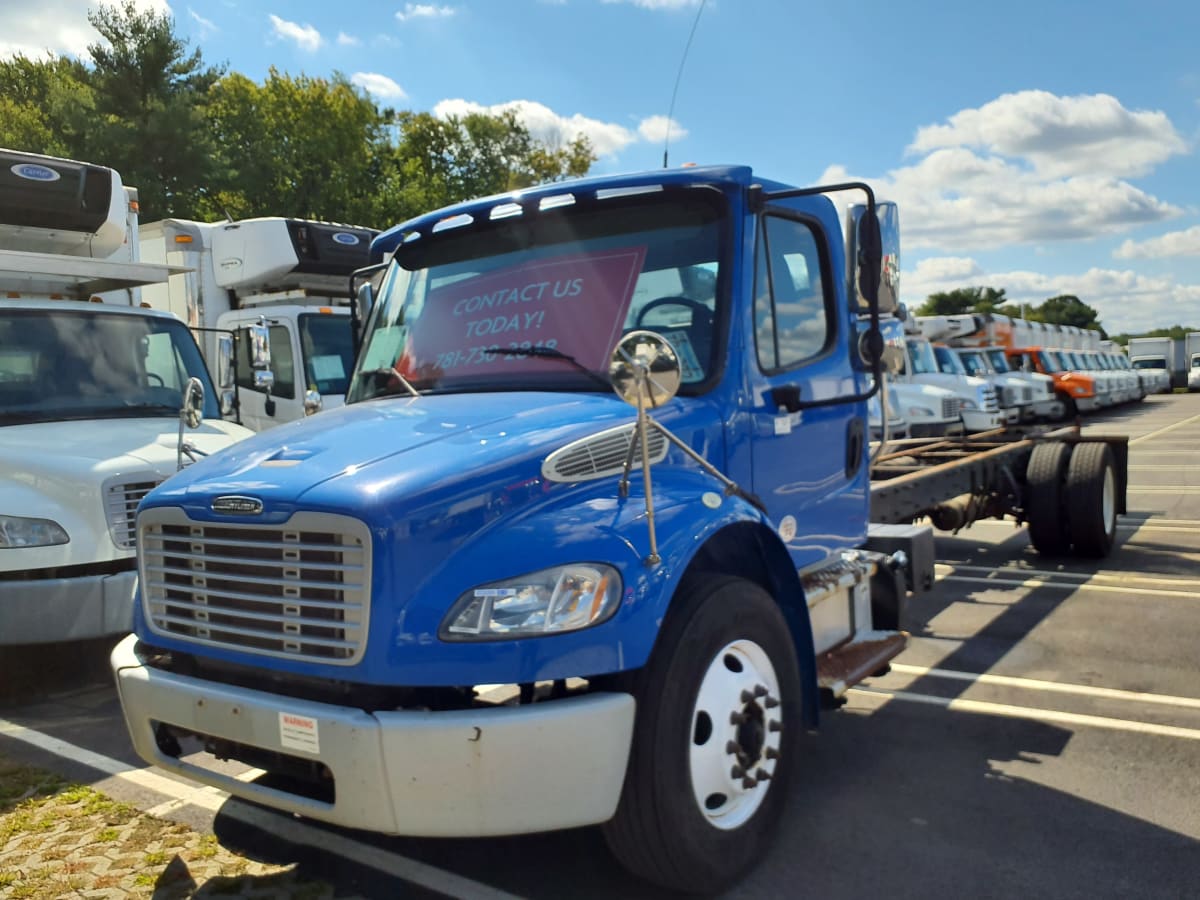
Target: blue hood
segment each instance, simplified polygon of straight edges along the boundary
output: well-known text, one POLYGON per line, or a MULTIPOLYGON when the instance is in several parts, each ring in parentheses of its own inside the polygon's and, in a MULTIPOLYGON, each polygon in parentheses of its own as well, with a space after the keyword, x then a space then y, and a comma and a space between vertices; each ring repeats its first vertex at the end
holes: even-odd
MULTIPOLYGON (((260 434, 182 471, 147 499, 145 506, 180 505, 197 519, 212 519, 211 498, 227 493, 248 494, 262 499, 265 511, 258 521, 277 523, 286 520, 301 502, 305 508, 339 512, 355 509, 359 515, 381 501, 390 507, 401 497, 407 507, 417 496, 472 475, 468 480, 537 460, 570 440, 635 418, 633 410, 613 395, 516 392, 511 393, 430 395, 412 399, 390 398, 366 402, 331 411, 260 434)), ((526 477, 536 477, 536 466, 526 477)))

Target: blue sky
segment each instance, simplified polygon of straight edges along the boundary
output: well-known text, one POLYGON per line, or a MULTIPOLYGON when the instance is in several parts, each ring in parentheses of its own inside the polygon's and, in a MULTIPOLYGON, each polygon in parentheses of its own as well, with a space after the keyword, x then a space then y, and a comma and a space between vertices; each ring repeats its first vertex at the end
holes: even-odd
MULTIPOLYGON (((1111 332, 1200 322, 1200 4, 1193 2, 1015 2, 996 4, 866 1, 830 4, 780 0, 706 0, 683 72, 671 124, 671 163, 747 163, 767 177, 802 184, 849 177, 866 179, 901 206, 902 294, 915 304, 932 291, 972 285, 1003 287, 1014 300, 1036 303, 1058 293, 1073 293, 1098 309, 1111 332)), ((587 134, 601 155, 593 171, 606 173, 661 167, 664 124, 683 50, 700 0, 448 0, 436 3, 354 3, 138 0, 141 5, 171 12, 181 33, 208 59, 260 80, 269 68, 317 76, 341 70, 389 106, 442 113, 514 105, 534 132, 549 138, 587 134)), ((18 51, 80 53, 95 36, 86 22, 87 0, 42 0, 37 5, 0 2, 0 57, 18 51)))

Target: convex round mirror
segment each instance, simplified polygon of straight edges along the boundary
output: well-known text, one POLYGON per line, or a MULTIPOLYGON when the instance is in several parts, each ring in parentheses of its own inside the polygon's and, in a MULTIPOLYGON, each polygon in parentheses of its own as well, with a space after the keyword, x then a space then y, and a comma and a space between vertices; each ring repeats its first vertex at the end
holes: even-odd
POLYGON ((204 394, 204 388, 202 382, 197 378, 191 377, 186 385, 183 396, 181 415, 188 428, 197 429, 203 420, 204 394))
POLYGON ((621 399, 639 409, 656 408, 674 397, 681 383, 681 365, 676 351, 667 339, 652 331, 639 330, 630 332, 621 339, 611 355, 609 374, 615 392, 621 399))

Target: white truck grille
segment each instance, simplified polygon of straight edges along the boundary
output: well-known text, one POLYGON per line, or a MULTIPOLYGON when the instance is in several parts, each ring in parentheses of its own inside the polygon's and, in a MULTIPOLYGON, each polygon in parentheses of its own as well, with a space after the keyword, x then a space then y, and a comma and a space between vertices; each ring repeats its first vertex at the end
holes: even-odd
POLYGON ((104 488, 104 496, 106 519, 111 536, 115 544, 122 549, 134 549, 136 545, 135 536, 135 517, 137 506, 145 496, 163 480, 156 475, 147 474, 134 481, 109 481, 104 488))
POLYGON ((984 407, 984 411, 993 412, 998 411, 999 407, 996 392, 992 386, 989 385, 982 388, 984 407))
POLYGON ((206 645, 265 655, 348 666, 360 660, 366 648, 370 592, 370 536, 367 527, 357 520, 332 514, 301 512, 281 526, 244 523, 217 524, 193 521, 179 508, 156 508, 145 511, 138 519, 141 596, 148 624, 154 632, 206 645))
POLYGON ((942 398, 941 404, 942 408, 942 419, 957 419, 960 415, 960 400, 956 397, 942 398))

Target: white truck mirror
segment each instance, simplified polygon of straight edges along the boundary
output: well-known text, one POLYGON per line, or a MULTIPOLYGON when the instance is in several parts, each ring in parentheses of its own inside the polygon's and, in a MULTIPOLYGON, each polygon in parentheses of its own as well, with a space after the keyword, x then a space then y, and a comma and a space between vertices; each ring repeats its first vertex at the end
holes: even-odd
POLYGON ((217 339, 217 363, 216 367, 217 387, 224 392, 234 387, 234 362, 233 355, 234 349, 233 336, 229 334, 220 334, 217 339))
POLYGON ((320 392, 314 389, 311 389, 305 392, 304 401, 304 411, 306 416, 313 415, 322 410, 322 398, 320 392))

